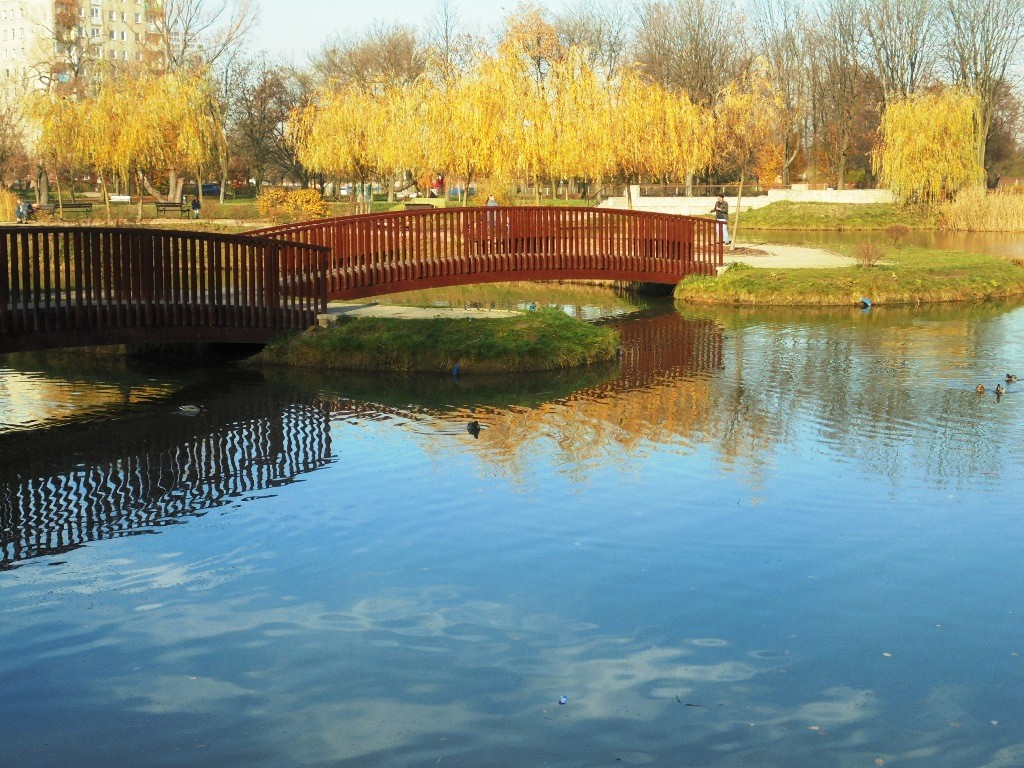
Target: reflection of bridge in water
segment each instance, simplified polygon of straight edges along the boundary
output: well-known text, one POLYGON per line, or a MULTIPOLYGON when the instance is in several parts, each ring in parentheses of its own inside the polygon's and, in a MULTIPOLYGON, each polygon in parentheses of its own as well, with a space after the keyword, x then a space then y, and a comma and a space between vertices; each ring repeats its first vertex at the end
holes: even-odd
POLYGON ((330 414, 312 395, 304 399, 295 393, 262 393, 262 397, 232 398, 210 404, 195 418, 171 413, 142 418, 135 423, 108 421, 55 430, 72 433, 55 438, 54 430, 5 436, 0 444, 0 455, 13 457, 9 465, 0 464, 0 570, 28 558, 67 552, 88 542, 151 531, 225 504, 245 494, 286 484, 301 474, 323 466, 331 461, 330 414))
MULTIPOLYGON (((0 571, 33 557, 61 554, 93 541, 150 532, 230 503, 246 494, 290 483, 298 476, 332 462, 331 419, 448 417, 459 407, 410 409, 415 397, 405 390, 392 399, 378 386, 381 398, 370 404, 338 393, 328 401, 314 390, 262 384, 204 402, 204 410, 195 417, 179 415, 171 403, 159 414, 150 405, 134 416, 0 436, 0 571)), ((709 376, 722 367, 722 329, 711 320, 685 320, 674 313, 653 317, 632 319, 622 327, 623 354, 619 378, 563 395, 570 401, 602 396, 610 392, 640 390, 674 378, 709 376)))

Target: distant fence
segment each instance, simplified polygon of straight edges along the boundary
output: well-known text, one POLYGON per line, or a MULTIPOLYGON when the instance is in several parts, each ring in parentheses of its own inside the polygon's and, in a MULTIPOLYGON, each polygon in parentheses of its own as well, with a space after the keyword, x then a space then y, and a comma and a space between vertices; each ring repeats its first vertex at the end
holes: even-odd
POLYGON ((19 226, 0 228, 0 352, 91 344, 224 341, 262 343, 284 330, 308 328, 327 304, 324 280, 327 250, 320 247, 268 238, 136 228, 19 226))

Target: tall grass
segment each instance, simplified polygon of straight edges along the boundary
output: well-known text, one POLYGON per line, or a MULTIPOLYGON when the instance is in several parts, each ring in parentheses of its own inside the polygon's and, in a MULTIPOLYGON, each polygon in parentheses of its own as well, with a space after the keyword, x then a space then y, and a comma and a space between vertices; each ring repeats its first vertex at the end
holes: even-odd
POLYGON ((1024 195, 1002 190, 988 191, 982 188, 976 187, 962 190, 952 202, 944 204, 938 211, 940 227, 954 231, 983 232, 1024 232, 1024 195))

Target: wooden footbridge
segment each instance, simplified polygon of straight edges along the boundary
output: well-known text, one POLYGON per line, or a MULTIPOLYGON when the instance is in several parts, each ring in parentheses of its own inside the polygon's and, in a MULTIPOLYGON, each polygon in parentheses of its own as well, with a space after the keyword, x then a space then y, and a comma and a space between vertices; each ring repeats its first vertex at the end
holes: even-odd
POLYGON ((587 208, 488 207, 406 211, 325 219, 231 235, 121 227, 52 227, 20 226, 0 228, 0 353, 65 346, 183 342, 264 343, 284 331, 310 327, 329 300, 360 298, 424 288, 490 282, 545 280, 604 280, 674 284, 691 274, 713 275, 723 262, 722 244, 712 221, 664 214, 587 208))

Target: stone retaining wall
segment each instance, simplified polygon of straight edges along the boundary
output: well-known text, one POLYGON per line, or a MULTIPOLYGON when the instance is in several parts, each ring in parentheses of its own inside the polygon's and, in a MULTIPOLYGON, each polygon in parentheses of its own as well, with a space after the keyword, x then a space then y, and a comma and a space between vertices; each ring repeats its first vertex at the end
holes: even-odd
MULTIPOLYGON (((846 204, 891 203, 895 200, 891 191, 882 189, 822 190, 809 190, 798 184, 789 189, 769 190, 768 194, 754 197, 744 197, 741 211, 759 208, 781 200, 788 200, 796 202, 812 202, 846 204)), ((640 197, 638 185, 633 190, 633 210, 694 216, 711 213, 716 197, 640 197)), ((603 201, 599 207, 627 209, 626 197, 614 197, 603 201)), ((726 198, 732 213, 736 208, 736 196, 726 198)))

